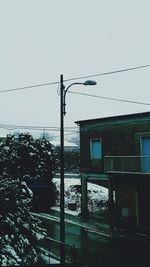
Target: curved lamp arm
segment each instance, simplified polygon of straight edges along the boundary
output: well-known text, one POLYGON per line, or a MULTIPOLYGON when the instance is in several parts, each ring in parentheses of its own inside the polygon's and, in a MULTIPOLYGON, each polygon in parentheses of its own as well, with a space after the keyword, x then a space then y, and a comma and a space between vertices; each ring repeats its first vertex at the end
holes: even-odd
POLYGON ((64 87, 63 102, 63 113, 65 116, 66 112, 65 108, 66 104, 66 101, 65 100, 67 91, 71 88, 69 87, 72 87, 74 85, 83 85, 87 86, 88 85, 92 86, 97 84, 97 82, 93 80, 88 80, 84 82, 75 82, 71 84, 65 89, 65 87, 64 87))

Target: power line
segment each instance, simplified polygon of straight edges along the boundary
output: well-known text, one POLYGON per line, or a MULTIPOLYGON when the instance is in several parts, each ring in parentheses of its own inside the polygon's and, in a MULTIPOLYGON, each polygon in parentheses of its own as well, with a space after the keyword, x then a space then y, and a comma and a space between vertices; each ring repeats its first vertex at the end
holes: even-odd
MULTIPOLYGON (((40 126, 34 126, 16 125, 0 124, 0 128, 11 130, 20 129, 24 129, 37 130, 41 130, 56 131, 60 131, 60 127, 40 126)), ((65 131, 67 132, 71 132, 75 133, 78 129, 78 127, 65 127, 65 131)))
POLYGON ((77 77, 65 80, 63 81, 70 81, 79 79, 83 79, 95 77, 108 75, 115 74, 123 72, 125 72, 134 70, 139 69, 150 67, 150 64, 145 65, 137 66, 134 67, 122 69, 108 72, 105 72, 97 74, 93 74, 85 76, 77 77))
MULTIPOLYGON (((113 71, 100 73, 98 74, 92 74, 84 76, 71 78, 69 79, 65 79, 64 82, 73 81, 78 79, 79 80, 89 78, 95 77, 108 75, 115 74, 123 72, 131 71, 133 70, 145 68, 150 67, 150 64, 145 65, 137 66, 134 67, 122 69, 113 71)), ((4 93, 16 91, 25 90, 34 88, 38 87, 49 86, 59 84, 59 82, 57 81, 53 82, 51 82, 43 83, 32 85, 20 87, 13 88, 4 90, 0 90, 0 93, 4 93)), ((58 87, 57 90, 58 92, 58 87)))
POLYGON ((70 91, 68 91, 68 93, 77 94, 91 97, 104 99, 109 100, 123 102, 134 104, 144 105, 148 105, 149 107, 150 103, 142 102, 135 101, 122 99, 109 97, 101 96, 90 94, 76 92, 70 91))
MULTIPOLYGON (((16 128, 23 128, 32 129, 30 128, 35 129, 48 129, 46 130, 53 129, 60 129, 60 127, 46 126, 37 126, 29 125, 31 126, 27 125, 14 125, 10 124, 12 125, 8 124, 0 124, 0 126, 16 128)), ((66 127, 64 128, 69 130, 70 129, 77 129, 77 127, 66 127)))
MULTIPOLYGON (((15 127, 11 127, 13 126, 11 125, 0 124, 0 128, 7 130, 13 130, 22 129, 37 130, 46 130, 51 131, 60 132, 60 131, 59 127, 58 129, 53 129, 54 127, 51 129, 50 127, 45 128, 41 127, 37 128, 39 127, 34 127, 30 126, 26 127, 27 126, 18 126, 20 127, 13 125, 15 127)), ((70 132, 66 134, 63 135, 65 136, 79 134, 79 130, 74 131, 70 130, 65 130, 67 128, 74 128, 78 129, 78 127, 65 127, 64 132, 65 131, 66 132, 70 132)), ((60 135, 57 135, 53 136, 53 138, 57 138, 61 136, 60 135)))
POLYGON ((24 90, 33 88, 45 86, 58 84, 60 82, 47 82, 49 83, 44 83, 32 85, 21 87, 13 88, 5 90, 0 90, 0 93, 5 93, 15 91, 24 90))

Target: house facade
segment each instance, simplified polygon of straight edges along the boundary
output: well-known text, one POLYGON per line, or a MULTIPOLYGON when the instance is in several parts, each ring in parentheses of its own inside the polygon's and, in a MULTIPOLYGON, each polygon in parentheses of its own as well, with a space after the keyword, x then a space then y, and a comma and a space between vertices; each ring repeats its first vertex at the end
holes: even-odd
POLYGON ((150 147, 150 112, 146 112, 144 113, 140 113, 118 116, 80 121, 76 122, 80 127, 80 148, 81 170, 81 186, 82 190, 81 209, 81 213, 83 218, 89 215, 87 203, 87 184, 89 181, 108 187, 109 191, 109 202, 112 212, 115 210, 115 215, 118 226, 122 227, 138 229, 145 231, 150 230, 150 147))

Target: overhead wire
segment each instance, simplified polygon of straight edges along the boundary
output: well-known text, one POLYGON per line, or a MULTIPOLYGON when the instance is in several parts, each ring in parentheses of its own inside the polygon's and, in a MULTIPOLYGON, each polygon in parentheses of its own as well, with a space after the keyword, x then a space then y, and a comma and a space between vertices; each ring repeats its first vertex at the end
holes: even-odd
MULTIPOLYGON (((30 130, 45 130, 49 131, 60 132, 60 128, 54 127, 50 128, 52 127, 37 127, 33 126, 35 127, 29 126, 19 126, 18 128, 18 124, 16 128, 16 125, 12 125, 15 127, 11 127, 13 126, 11 125, 0 124, 0 128, 11 131, 14 130, 22 129, 27 130, 27 129, 30 130), (52 129, 55 128, 57 129, 52 129)), ((64 133, 64 136, 79 134, 79 132, 78 127, 65 127, 64 130, 64 132, 68 132, 69 133, 64 133), (77 129, 76 131, 70 130, 68 129, 72 129, 73 128, 77 129), (67 129, 69 130, 66 130, 67 129)), ((59 135, 54 135, 53 138, 57 138, 60 137, 60 133, 59 135)))
MULTIPOLYGON (((140 69, 150 67, 150 64, 146 64, 148 65, 144 65, 132 67, 123 69, 117 70, 106 72, 96 74, 92 74, 84 76, 76 77, 68 79, 64 79, 64 82, 73 81, 78 79, 79 80, 89 78, 95 77, 108 75, 115 74, 119 73, 124 72, 140 69)), ((13 88, 4 90, 0 90, 0 93, 5 93, 10 92, 23 90, 30 89, 38 87, 49 86, 58 84, 59 86, 59 81, 54 81, 56 82, 50 82, 37 84, 26 86, 13 88)), ((57 92, 59 95, 58 89, 57 87, 57 92)))
MULTIPOLYGON (((130 71, 138 69, 150 67, 150 63, 146 65, 138 66, 129 68, 106 72, 84 76, 77 77, 69 79, 64 80, 64 82, 71 81, 79 79, 79 80, 82 79, 88 78, 101 76, 114 74, 123 72, 130 71)), ((69 93, 87 96, 90 97, 99 98, 114 101, 116 101, 128 103, 141 105, 145 105, 149 106, 150 104, 150 103, 135 101, 125 99, 115 98, 103 96, 96 95, 83 93, 78 92, 68 91, 69 93)), ((42 130, 42 129, 54 131, 59 131, 59 129, 58 127, 38 126, 26 126, 14 125, 10 125, 0 124, 0 128, 9 129, 9 130, 18 129, 23 129, 42 130)), ((45 86, 54 85, 58 84, 57 90, 57 94, 60 95, 60 89, 59 91, 60 83, 59 81, 58 81, 54 81, 56 82, 51 82, 38 84, 9 89, 7 90, 1 90, 0 93, 4 93, 9 92, 23 90, 39 87, 45 86)), ((67 126, 65 131, 67 131, 71 132, 71 131, 66 129, 68 128, 67 126)))
POLYGON ((26 86, 14 88, 4 90, 0 90, 0 93, 4 93, 9 92, 22 90, 31 89, 33 88, 46 86, 51 85, 55 85, 59 83, 57 80, 57 82, 55 81, 56 82, 51 82, 38 84, 26 86))
POLYGON ((109 100, 123 102, 134 104, 144 105, 148 105, 149 107, 150 103, 135 101, 123 99, 108 97, 95 95, 91 94, 77 92, 69 91, 67 92, 69 93, 81 95, 87 96, 91 97, 104 99, 109 100))
MULTIPOLYGON (((11 130, 19 129, 23 129, 38 130, 56 131, 60 131, 60 127, 54 127, 50 126, 52 127, 46 126, 35 126, 19 125, 12 125, 4 124, 0 124, 0 128, 11 130)), ((76 133, 78 129, 78 127, 64 127, 64 131, 67 132, 69 132, 76 133)))
POLYGON ((57 93, 60 97, 60 83, 58 83, 57 89, 57 93))
POLYGON ((90 78, 95 77, 108 75, 115 74, 123 72, 124 72, 140 69, 150 67, 150 64, 146 64, 148 65, 144 65, 132 67, 118 70, 106 72, 95 74, 88 75, 86 76, 76 77, 69 79, 63 81, 71 81, 79 79, 79 80, 82 79, 90 78))

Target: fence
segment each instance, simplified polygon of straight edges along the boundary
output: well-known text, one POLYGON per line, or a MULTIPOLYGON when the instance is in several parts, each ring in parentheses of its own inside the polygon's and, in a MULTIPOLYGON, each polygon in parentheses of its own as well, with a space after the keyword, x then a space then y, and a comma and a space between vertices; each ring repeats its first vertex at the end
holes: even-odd
POLYGON ((77 264, 80 262, 80 257, 77 256, 79 253, 75 246, 71 246, 63 243, 57 240, 55 240, 49 237, 44 238, 46 239, 40 241, 40 246, 38 246, 38 256, 41 260, 42 262, 42 255, 45 256, 45 261, 50 264, 50 263, 55 262, 60 262, 60 252, 62 248, 65 254, 65 259, 66 263, 77 264))
POLYGON ((118 173, 116 172, 125 173, 139 173, 150 174, 150 156, 105 156, 104 161, 104 168, 105 172, 113 172, 118 173))
MULTIPOLYGON (((46 258, 46 262, 43 262, 43 260, 40 260, 39 263, 45 263, 49 264, 60 263, 60 250, 62 246, 63 245, 65 256, 65 263, 69 265, 66 266, 71 266, 78 267, 78 266, 82 267, 89 266, 93 266, 94 261, 95 262, 95 266, 97 265, 97 259, 93 253, 85 248, 76 248, 74 245, 72 246, 66 244, 48 237, 44 239, 46 240, 41 240, 41 244, 39 248, 38 246, 38 255, 39 259, 43 258, 44 255, 46 258)), ((98 257, 98 261, 102 263, 102 264, 106 263, 106 259, 104 260, 102 256, 99 255, 98 257)), ((101 265, 104 266, 106 265, 101 265)))

